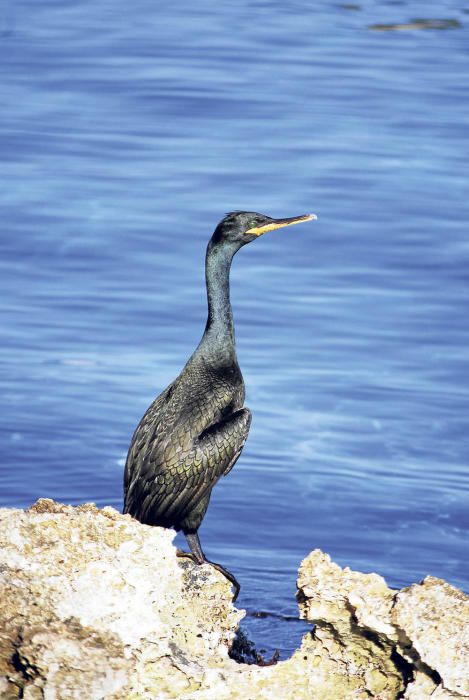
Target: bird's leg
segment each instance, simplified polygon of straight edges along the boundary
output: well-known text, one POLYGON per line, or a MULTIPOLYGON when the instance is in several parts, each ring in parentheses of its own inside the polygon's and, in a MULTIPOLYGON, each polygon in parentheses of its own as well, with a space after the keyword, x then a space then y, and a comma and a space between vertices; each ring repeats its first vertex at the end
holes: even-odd
POLYGON ((192 532, 185 532, 185 536, 191 550, 193 557, 194 561, 199 565, 207 562, 205 555, 201 547, 200 540, 197 532, 196 531, 192 532))
POLYGON ((205 563, 209 564, 222 573, 233 586, 235 590, 233 598, 233 602, 235 602, 238 596, 240 589, 240 585, 234 575, 232 574, 219 564, 211 561, 206 558, 201 546, 199 537, 197 531, 185 531, 185 536, 192 553, 190 554, 178 551, 177 556, 190 556, 197 565, 201 565, 205 563))

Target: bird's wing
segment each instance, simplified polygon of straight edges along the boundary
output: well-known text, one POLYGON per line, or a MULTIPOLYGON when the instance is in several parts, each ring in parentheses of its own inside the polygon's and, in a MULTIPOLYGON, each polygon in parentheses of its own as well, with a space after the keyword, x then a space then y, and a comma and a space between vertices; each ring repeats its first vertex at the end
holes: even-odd
MULTIPOLYGON (((164 415, 162 409, 172 389, 172 385, 169 385, 166 390, 159 395, 148 408, 134 432, 129 449, 126 461, 124 473, 124 498, 126 503, 129 489, 134 482, 138 479, 141 469, 144 465, 144 460, 143 455, 150 445, 156 442, 156 437, 160 430, 160 417, 164 419, 164 415)), ((129 512, 125 506, 124 507, 124 512, 129 512)))
POLYGON ((243 408, 206 430, 185 449, 180 449, 184 441, 180 436, 164 445, 159 444, 156 450, 142 453, 144 463, 138 471, 138 479, 132 478, 127 491, 125 511, 130 513, 143 522, 168 526, 176 526, 200 501, 211 489, 223 474, 227 474, 237 460, 248 435, 251 419, 250 410, 243 408))

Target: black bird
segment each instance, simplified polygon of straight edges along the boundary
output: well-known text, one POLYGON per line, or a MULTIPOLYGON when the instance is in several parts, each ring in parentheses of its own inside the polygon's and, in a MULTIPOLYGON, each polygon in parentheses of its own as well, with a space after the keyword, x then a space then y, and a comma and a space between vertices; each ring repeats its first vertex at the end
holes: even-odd
POLYGON ((222 475, 227 475, 237 460, 247 439, 252 415, 244 405, 245 392, 243 379, 236 357, 234 329, 229 293, 229 277, 232 258, 240 248, 266 232, 317 218, 312 214, 276 220, 258 213, 238 211, 227 214, 216 228, 208 244, 205 265, 208 306, 208 318, 202 339, 180 374, 148 408, 133 435, 126 462, 124 478, 124 511, 145 524, 174 528, 184 533, 196 564, 209 563, 222 572, 235 587, 235 599, 239 591, 239 585, 234 576, 220 565, 207 560, 201 548, 198 531, 207 509, 213 487, 222 475))

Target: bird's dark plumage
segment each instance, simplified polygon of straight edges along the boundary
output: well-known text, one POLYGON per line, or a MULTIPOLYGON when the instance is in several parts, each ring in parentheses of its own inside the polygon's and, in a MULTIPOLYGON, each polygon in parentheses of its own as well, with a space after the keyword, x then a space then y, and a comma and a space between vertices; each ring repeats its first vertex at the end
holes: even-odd
MULTIPOLYGON (((221 476, 228 474, 237 460, 247 438, 251 421, 250 411, 243 406, 245 394, 243 380, 236 356, 233 321, 229 296, 229 276, 232 258, 239 249, 266 231, 315 218, 311 215, 289 219, 274 219, 254 212, 230 212, 218 225, 207 247, 206 262, 206 280, 208 300, 208 319, 202 339, 181 373, 149 407, 134 433, 126 461, 124 480, 124 510, 143 523, 183 530, 197 563, 206 562, 197 533, 208 506, 212 489, 221 476)), ((236 579, 220 565, 212 564, 226 575, 239 591, 236 579)))

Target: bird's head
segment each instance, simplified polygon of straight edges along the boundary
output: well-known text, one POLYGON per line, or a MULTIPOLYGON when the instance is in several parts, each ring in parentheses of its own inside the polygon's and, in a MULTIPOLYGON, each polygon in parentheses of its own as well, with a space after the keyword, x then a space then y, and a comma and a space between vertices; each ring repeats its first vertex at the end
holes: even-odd
POLYGON ((221 220, 216 228, 212 238, 213 243, 221 243, 223 242, 237 244, 239 247, 256 239, 260 236, 269 231, 315 219, 318 218, 313 214, 308 214, 294 217, 277 219, 255 212, 234 211, 229 213, 221 220))

